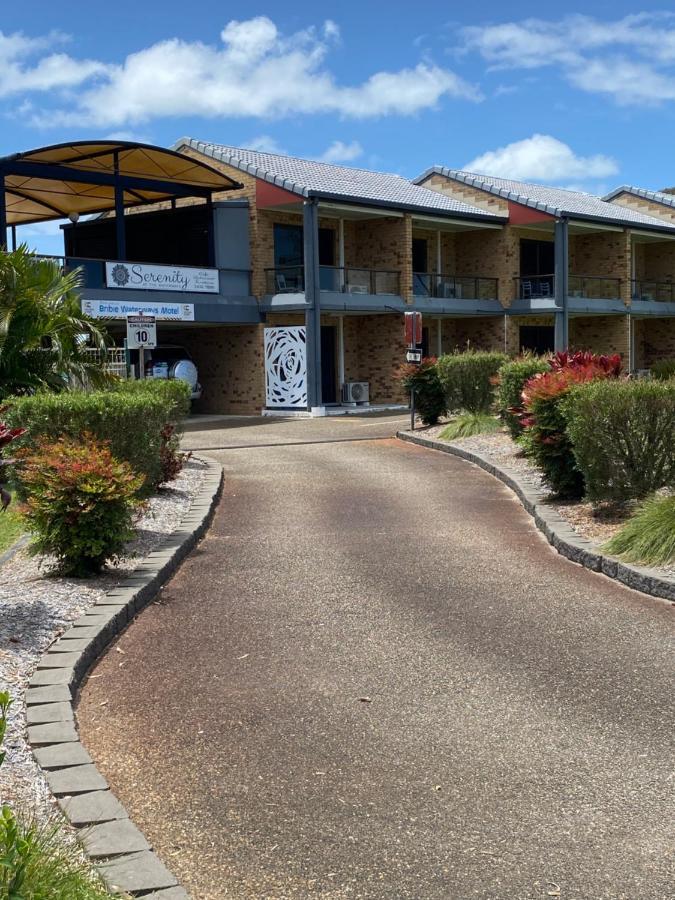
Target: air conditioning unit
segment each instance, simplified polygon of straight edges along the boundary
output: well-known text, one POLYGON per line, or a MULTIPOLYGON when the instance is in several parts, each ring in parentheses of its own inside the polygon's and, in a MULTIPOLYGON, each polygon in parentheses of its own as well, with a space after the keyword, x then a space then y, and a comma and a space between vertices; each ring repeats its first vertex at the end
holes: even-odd
POLYGON ((342 385, 342 402, 347 404, 362 405, 368 404, 369 400, 369 382, 349 382, 342 385))

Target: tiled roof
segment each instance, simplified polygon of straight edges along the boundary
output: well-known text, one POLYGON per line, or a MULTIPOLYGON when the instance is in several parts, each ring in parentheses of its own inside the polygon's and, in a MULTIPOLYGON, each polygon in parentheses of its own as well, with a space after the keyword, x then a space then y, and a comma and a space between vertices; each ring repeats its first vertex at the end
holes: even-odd
POLYGON ((674 231, 675 227, 655 217, 643 214, 588 193, 523 182, 451 169, 441 166, 435 166, 415 179, 415 183, 420 183, 433 174, 440 174, 446 177, 504 198, 539 210, 557 216, 595 220, 623 225, 642 226, 650 229, 674 231))
POLYGON ((609 194, 605 195, 603 199, 607 201, 611 201, 617 196, 623 193, 627 193, 658 203, 675 208, 675 195, 659 191, 653 191, 636 187, 635 186, 623 185, 610 192, 609 194))
POLYGON ((487 219, 502 222, 505 218, 420 186, 400 176, 299 158, 183 138, 174 145, 174 150, 187 146, 203 154, 303 197, 313 196, 387 206, 426 214, 487 219))

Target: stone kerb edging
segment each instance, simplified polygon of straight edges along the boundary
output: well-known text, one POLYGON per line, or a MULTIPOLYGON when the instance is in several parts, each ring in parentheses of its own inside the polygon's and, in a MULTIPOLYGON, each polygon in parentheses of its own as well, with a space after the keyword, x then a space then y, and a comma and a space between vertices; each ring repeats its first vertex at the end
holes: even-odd
POLYGON ((208 464, 203 483, 176 531, 169 535, 122 584, 108 592, 69 628, 43 655, 26 691, 28 741, 54 795, 70 823, 79 831, 78 836, 86 852, 110 888, 142 896, 147 900, 189 900, 188 895, 154 852, 142 833, 130 820, 126 811, 111 791, 82 744, 75 724, 74 701, 83 679, 108 646, 151 600, 205 533, 222 490, 223 470, 217 462, 203 457, 197 457, 208 464))
POLYGON ((631 588, 653 596, 675 602, 675 577, 669 578, 654 569, 623 563, 602 553, 598 545, 580 536, 559 513, 544 502, 546 494, 528 483, 521 473, 509 467, 500 467, 476 451, 469 451, 452 444, 404 432, 397 432, 399 439, 453 455, 475 464, 497 478, 513 490, 548 541, 561 555, 596 572, 600 572, 631 588))

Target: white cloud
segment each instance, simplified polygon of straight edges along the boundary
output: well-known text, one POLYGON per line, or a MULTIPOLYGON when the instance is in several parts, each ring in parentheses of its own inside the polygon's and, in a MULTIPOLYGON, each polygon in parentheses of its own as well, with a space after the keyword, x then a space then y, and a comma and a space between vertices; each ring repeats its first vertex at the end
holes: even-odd
POLYGON ((527 181, 557 181, 561 179, 582 179, 601 178, 616 174, 619 170, 616 161, 604 155, 595 155, 587 157, 577 156, 568 145, 549 135, 535 134, 529 138, 509 144, 496 150, 486 152, 467 163, 464 169, 468 171, 527 181))
POLYGON ((280 154, 285 155, 286 151, 277 141, 277 140, 269 135, 263 134, 246 141, 242 145, 243 148, 266 153, 280 154))
POLYGON ((319 158, 320 161, 331 163, 341 163, 353 161, 363 154, 363 149, 358 141, 351 141, 349 144, 339 140, 334 140, 319 158))
POLYGON ((473 26, 462 29, 464 50, 476 51, 495 69, 532 69, 554 66, 560 70, 572 85, 585 91, 609 95, 619 104, 657 104, 675 98, 675 12, 651 12, 629 15, 615 21, 604 21, 583 15, 570 15, 554 22, 535 18, 480 27, 473 26))
POLYGON ((103 139, 110 140, 115 140, 129 142, 136 142, 149 144, 152 143, 152 139, 146 134, 129 130, 117 130, 105 135, 103 139))
POLYGON ((19 33, 6 35, 0 31, 0 97, 76 87, 93 78, 107 73, 110 69, 105 64, 92 60, 76 60, 64 53, 47 53, 35 62, 31 60, 40 53, 68 40, 66 36, 58 32, 54 32, 40 38, 28 38, 19 33))
POLYGON ((62 84, 57 83, 52 56, 38 61, 30 73, 24 73, 24 83, 46 90, 51 77, 55 87, 88 83, 77 92, 69 92, 67 107, 37 111, 30 120, 37 125, 78 125, 113 128, 134 126, 155 118, 179 116, 281 118, 301 114, 324 113, 359 119, 390 115, 410 115, 437 105, 445 96, 473 101, 481 99, 479 90, 449 70, 427 62, 395 71, 378 71, 357 85, 340 84, 326 64, 330 46, 339 40, 339 27, 328 19, 320 29, 309 28, 286 37, 266 15, 243 21, 232 20, 220 31, 221 44, 216 46, 196 41, 188 42, 175 38, 158 42, 130 55, 116 65, 104 65, 95 61, 76 61, 61 54, 62 84))

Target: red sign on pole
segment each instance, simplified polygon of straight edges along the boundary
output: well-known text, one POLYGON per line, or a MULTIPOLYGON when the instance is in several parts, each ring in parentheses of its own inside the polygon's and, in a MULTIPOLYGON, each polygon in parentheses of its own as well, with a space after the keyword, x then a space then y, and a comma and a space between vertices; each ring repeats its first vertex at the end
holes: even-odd
POLYGON ((405 339, 407 348, 412 349, 416 349, 421 345, 423 340, 422 333, 422 314, 419 312, 407 311, 404 313, 405 323, 405 339))

